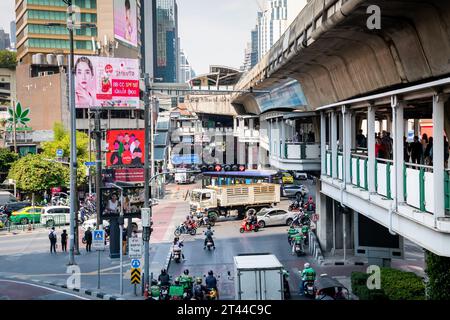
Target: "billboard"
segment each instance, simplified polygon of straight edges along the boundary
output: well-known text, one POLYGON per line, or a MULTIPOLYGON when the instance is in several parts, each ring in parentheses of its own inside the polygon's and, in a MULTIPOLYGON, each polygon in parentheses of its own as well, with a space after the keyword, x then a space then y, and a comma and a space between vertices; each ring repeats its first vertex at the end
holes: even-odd
POLYGON ((300 109, 308 105, 306 98, 304 94, 301 86, 299 82, 295 80, 290 80, 282 85, 275 88, 269 93, 257 94, 255 98, 260 108, 261 112, 265 112, 272 109, 286 108, 293 109, 300 109))
POLYGON ((106 135, 107 151, 108 149, 106 158, 107 162, 107 167, 142 167, 144 164, 145 140, 145 135, 144 130, 108 130, 106 135))
POLYGON ((106 183, 124 182, 129 183, 142 183, 145 181, 144 176, 144 168, 114 168, 112 169, 106 169, 102 170, 103 182, 106 183))
POLYGON ((77 108, 101 107, 139 107, 139 59, 114 58, 90 56, 75 56, 75 96, 77 108))
POLYGON ((132 217, 140 218, 141 214, 141 209, 144 204, 144 187, 123 187, 123 195, 121 190, 117 188, 101 188, 101 202, 100 207, 101 211, 101 219, 108 219, 112 217, 118 217, 123 208, 123 214, 125 218, 134 218, 132 217))
POLYGON ((137 35, 138 32, 137 27, 137 9, 136 0, 114 0, 114 34, 116 39, 121 41, 132 46, 137 47, 138 36, 137 35))

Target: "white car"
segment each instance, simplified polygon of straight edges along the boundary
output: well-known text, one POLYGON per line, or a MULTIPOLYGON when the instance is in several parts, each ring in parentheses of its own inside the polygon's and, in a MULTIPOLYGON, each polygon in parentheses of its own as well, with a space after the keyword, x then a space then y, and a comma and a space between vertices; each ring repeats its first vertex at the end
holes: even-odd
POLYGON ((267 226, 276 225, 290 225, 292 222, 296 214, 295 212, 289 212, 285 210, 277 208, 264 208, 257 213, 257 221, 260 228, 263 228, 267 226))
POLYGON ((65 225, 70 224, 70 207, 66 206, 50 206, 42 208, 41 213, 40 223, 46 225, 46 227, 51 227, 59 225, 65 225))

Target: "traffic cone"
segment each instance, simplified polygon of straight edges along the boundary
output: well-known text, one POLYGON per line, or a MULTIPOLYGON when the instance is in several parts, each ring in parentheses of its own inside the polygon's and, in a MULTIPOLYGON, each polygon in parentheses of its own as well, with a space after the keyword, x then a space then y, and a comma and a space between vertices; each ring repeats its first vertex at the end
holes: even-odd
POLYGON ((149 288, 147 283, 145 286, 144 294, 144 298, 147 299, 148 299, 149 293, 149 288))

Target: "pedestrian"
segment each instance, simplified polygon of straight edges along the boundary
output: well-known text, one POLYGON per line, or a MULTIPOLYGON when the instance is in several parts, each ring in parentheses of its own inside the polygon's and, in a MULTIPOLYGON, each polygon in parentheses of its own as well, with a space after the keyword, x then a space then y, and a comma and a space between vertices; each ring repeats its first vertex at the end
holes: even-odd
POLYGON ((412 163, 420 164, 423 153, 423 149, 422 145, 419 141, 419 137, 415 135, 414 140, 411 144, 410 149, 411 147, 411 157, 412 163))
POLYGON ((126 255, 127 241, 127 229, 124 228, 122 234, 122 249, 123 255, 126 255))
POLYGON ((410 147, 408 141, 407 143, 407 139, 404 135, 404 161, 405 163, 409 163, 410 159, 410 147))
POLYGON ((428 142, 424 151, 423 158, 423 163, 426 165, 432 166, 432 155, 433 141, 433 137, 428 138, 428 142))
POLYGON ((425 156, 425 152, 429 143, 429 141, 428 137, 426 133, 425 132, 422 136, 421 143, 423 148, 424 158, 425 156))
POLYGON ((366 142, 366 138, 363 133, 363 129, 362 131, 361 128, 356 136, 357 149, 358 148, 366 148, 367 146, 366 142))
POLYGON ((378 138, 376 139, 375 150, 376 158, 385 158, 385 149, 380 138, 378 138))
POLYGON ((52 227, 49 233, 50 247, 50 253, 54 252, 56 255, 56 251, 57 235, 55 229, 55 227, 52 227))
POLYGON ((62 234, 61 235, 61 242, 62 252, 67 252, 67 237, 68 235, 66 230, 64 229, 62 234))
POLYGON ((85 233, 84 237, 86 242, 86 250, 87 252, 91 252, 92 238, 92 234, 91 229, 89 226, 88 229, 85 233))

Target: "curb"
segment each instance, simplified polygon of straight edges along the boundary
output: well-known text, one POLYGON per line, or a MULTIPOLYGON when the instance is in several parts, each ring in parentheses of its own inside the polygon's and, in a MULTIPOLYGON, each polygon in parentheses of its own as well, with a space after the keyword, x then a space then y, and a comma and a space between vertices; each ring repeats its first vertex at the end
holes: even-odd
MULTIPOLYGON (((29 281, 31 282, 49 286, 57 287, 69 290, 97 298, 105 300, 126 300, 126 299, 101 292, 98 292, 91 289, 72 288, 72 289, 68 288, 66 284, 56 283, 58 282, 45 281, 34 279, 30 279, 32 280, 22 280, 23 281, 29 281)), ((7 276, 6 279, 15 280, 21 280, 16 277, 14 276, 7 276)))

